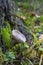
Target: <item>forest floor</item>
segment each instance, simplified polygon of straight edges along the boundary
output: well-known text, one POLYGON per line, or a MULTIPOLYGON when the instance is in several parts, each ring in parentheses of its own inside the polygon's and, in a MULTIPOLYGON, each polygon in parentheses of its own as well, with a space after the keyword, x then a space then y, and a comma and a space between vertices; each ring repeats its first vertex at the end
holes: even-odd
POLYGON ((40 15, 40 16, 35 13, 31 11, 27 11, 26 8, 27 10, 27 5, 25 9, 25 7, 23 7, 23 10, 22 10, 18 8, 16 14, 16 15, 13 14, 12 16, 16 16, 15 17, 14 22, 11 23, 13 24, 9 24, 9 21, 6 21, 6 27, 2 27, 2 30, 0 34, 1 34, 1 37, 0 44, 1 42, 0 47, 0 65, 43 65, 43 15, 40 15), (13 29, 14 31, 15 29, 17 34, 14 33, 15 35, 13 38, 12 33, 13 29), (23 35, 24 37, 21 36, 23 35), (20 39, 19 37, 20 35, 20 39), (22 38, 22 41, 21 39, 22 38))

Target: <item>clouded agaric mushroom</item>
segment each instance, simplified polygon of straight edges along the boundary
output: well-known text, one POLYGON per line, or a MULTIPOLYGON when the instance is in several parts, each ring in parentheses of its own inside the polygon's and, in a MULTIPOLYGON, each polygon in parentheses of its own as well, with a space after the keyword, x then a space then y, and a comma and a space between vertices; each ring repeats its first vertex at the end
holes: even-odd
POLYGON ((16 30, 12 30, 12 34, 14 39, 18 42, 23 42, 23 44, 26 40, 26 38, 20 31, 16 30))

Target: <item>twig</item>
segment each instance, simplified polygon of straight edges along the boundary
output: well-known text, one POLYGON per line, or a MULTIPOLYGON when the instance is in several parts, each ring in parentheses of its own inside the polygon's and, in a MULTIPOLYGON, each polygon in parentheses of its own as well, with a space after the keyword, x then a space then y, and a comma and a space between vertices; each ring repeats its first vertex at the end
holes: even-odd
POLYGON ((27 58, 25 59, 31 63, 31 65, 33 65, 33 63, 27 58))
POLYGON ((29 52, 35 47, 36 43, 35 43, 30 47, 29 52))
POLYGON ((43 56, 42 54, 40 60, 39 65, 43 64, 42 63, 42 60, 43 56))
POLYGON ((8 14, 11 16, 17 17, 24 21, 25 19, 22 18, 22 17, 15 14, 8 14))

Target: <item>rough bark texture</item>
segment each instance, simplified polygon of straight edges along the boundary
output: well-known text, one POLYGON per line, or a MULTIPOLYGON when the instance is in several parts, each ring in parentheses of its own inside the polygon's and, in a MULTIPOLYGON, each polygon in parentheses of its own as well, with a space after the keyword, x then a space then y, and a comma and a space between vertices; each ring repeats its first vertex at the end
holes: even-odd
POLYGON ((10 13, 12 6, 12 0, 0 0, 0 29, 3 24, 5 20, 6 19, 8 19, 11 23, 11 16, 10 15, 11 11, 10 13))

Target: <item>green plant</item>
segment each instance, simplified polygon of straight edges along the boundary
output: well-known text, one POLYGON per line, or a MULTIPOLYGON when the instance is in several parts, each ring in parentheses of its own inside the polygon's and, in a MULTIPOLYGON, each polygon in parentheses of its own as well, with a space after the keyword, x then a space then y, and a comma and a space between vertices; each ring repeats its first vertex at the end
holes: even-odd
POLYGON ((2 29, 1 33, 3 38, 3 43, 4 41, 5 46, 10 47, 11 47, 11 29, 9 23, 7 23, 7 27, 5 28, 6 27, 2 27, 2 29))

